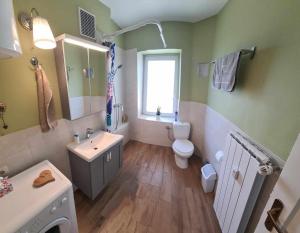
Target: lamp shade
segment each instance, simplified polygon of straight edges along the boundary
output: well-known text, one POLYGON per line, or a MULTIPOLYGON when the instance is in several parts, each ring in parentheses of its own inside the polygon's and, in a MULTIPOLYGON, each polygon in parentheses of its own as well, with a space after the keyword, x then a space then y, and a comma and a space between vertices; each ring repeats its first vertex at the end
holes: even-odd
POLYGON ((53 34, 47 20, 39 16, 35 17, 34 17, 32 22, 33 32, 33 37, 34 45, 39 48, 44 49, 52 49, 56 47, 56 42, 54 38, 53 34))

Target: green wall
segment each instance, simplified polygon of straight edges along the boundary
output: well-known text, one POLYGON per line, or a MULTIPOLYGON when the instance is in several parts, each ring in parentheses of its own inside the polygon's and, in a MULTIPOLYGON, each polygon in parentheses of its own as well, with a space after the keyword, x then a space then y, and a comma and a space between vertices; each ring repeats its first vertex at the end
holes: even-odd
POLYGON ((190 66, 191 72, 191 76, 189 82, 190 87, 189 100, 191 101, 195 101, 203 103, 207 103, 208 84, 209 80, 208 77, 199 77, 197 70, 197 66, 196 68, 197 63, 203 63, 211 61, 213 53, 216 29, 216 17, 212 17, 203 21, 193 24, 192 39, 192 62, 190 66))
MULTIPOLYGON (((181 83, 181 99, 185 100, 189 100, 189 93, 190 85, 189 87, 190 68, 192 53, 191 45, 192 41, 192 25, 188 23, 172 22, 163 22, 162 25, 166 42, 168 49, 181 49, 182 51, 181 56, 182 60, 181 75, 182 82, 181 83)), ((159 34, 157 27, 153 25, 149 25, 138 30, 131 32, 125 34, 124 39, 124 45, 126 49, 136 48, 140 51, 155 49, 163 49, 163 47, 159 34)))
MULTIPOLYGON (((57 80, 55 63, 53 50, 43 50, 33 47, 32 33, 24 30, 18 23, 18 31, 23 52, 22 56, 16 58, 4 60, 0 60, 0 101, 5 102, 8 106, 5 118, 9 127, 7 131, 0 128, 0 135, 34 126, 39 124, 38 117, 37 102, 36 85, 34 73, 28 60, 33 56, 37 56, 40 62, 44 67, 53 91, 56 109, 56 114, 58 119, 62 117, 60 99, 57 80)), ((109 9, 97 0, 14 0, 15 17, 21 11, 25 11, 29 12, 32 7, 35 7, 43 17, 47 18, 55 36, 65 33, 79 36, 78 15, 78 5, 96 15, 96 21, 97 29, 106 32, 112 32, 118 29, 116 25, 110 18, 110 13, 109 9)), ((123 39, 119 38, 116 43, 123 48, 123 39)))
MULTIPOLYGON (((208 79, 206 78, 199 78, 196 72, 196 64, 199 62, 205 62, 211 59, 213 49, 215 34, 216 17, 213 17, 195 24, 178 22, 163 22, 162 25, 164 34, 168 49, 182 49, 181 86, 181 100, 199 101, 206 104, 208 79)), ((137 48, 138 51, 150 50, 163 48, 157 27, 153 25, 149 25, 138 30, 126 33, 124 37, 124 45, 126 49, 137 48)))
MULTIPOLYGON (((300 22, 300 2, 293 0, 284 1, 280 0, 230 0, 218 16, 193 24, 189 23, 167 22, 162 24, 168 47, 182 50, 182 68, 181 99, 206 103, 212 108, 219 112, 256 140, 286 160, 300 128, 300 76, 300 30, 298 30, 300 22), (195 66, 197 62, 204 62, 242 48, 248 47, 256 44, 258 49, 255 58, 245 64, 238 78, 236 89, 233 93, 225 93, 221 91, 212 89, 210 84, 211 80, 197 77, 195 66)), ((17 58, 0 61, 0 100, 8 105, 6 120, 9 126, 9 131, 4 131, 1 127, 0 135, 33 126, 38 124, 38 117, 35 76, 28 61, 33 55, 37 56, 44 67, 48 76, 54 95, 57 117, 62 118, 53 51, 41 50, 33 47, 31 32, 24 31, 18 24, 18 30, 23 51, 23 55, 17 58)), ((29 11, 31 7, 37 8, 42 16, 48 19, 55 36, 64 33, 79 35, 77 13, 77 7, 80 6, 90 11, 96 15, 98 29, 107 32, 116 31, 117 27, 110 18, 109 9, 96 0, 13 0, 16 14, 21 11, 29 11)), ((118 45, 127 49, 136 48, 140 51, 152 49, 161 49, 162 45, 155 26, 148 26, 136 31, 128 33, 117 41, 118 45)))
MULTIPOLYGON (((254 0, 230 0, 222 11, 216 16, 194 24, 188 23, 167 22, 162 24, 167 43, 169 48, 183 49, 182 63, 182 73, 181 100, 195 101, 205 103, 238 126, 246 133, 255 140, 271 150, 285 161, 300 130, 300 80, 299 76, 300 70, 300 30, 298 30, 300 23, 300 2, 292 0, 285 1, 279 0, 268 0, 264 1, 254 0), (238 77, 236 89, 233 93, 227 93, 211 88, 211 78, 199 78, 196 72, 196 63, 208 61, 239 49, 251 47, 253 45, 257 45, 257 52, 255 58, 250 61, 243 59, 243 65, 238 77)), ((124 48, 136 48, 140 51, 151 49, 162 49, 160 39, 154 26, 148 26, 143 29, 125 34, 124 48)))
POLYGON ((241 73, 238 77, 236 89, 232 94, 213 89, 209 84, 208 95, 208 105, 236 124, 251 137, 271 150, 283 159, 287 158, 291 149, 300 130, 300 58, 300 32, 299 28, 300 20, 300 1, 267 0, 263 1, 255 0, 230 0, 217 18, 215 46, 214 51, 214 58, 236 50, 256 45, 258 49, 255 58, 244 66, 241 73))

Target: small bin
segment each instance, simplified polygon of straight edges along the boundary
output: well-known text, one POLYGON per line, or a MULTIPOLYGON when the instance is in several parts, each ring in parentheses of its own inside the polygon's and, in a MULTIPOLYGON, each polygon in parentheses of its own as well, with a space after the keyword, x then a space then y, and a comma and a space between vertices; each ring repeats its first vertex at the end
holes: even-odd
POLYGON ((202 180, 202 186, 205 193, 212 192, 214 188, 215 183, 217 176, 216 172, 214 168, 211 164, 206 164, 201 168, 202 180))

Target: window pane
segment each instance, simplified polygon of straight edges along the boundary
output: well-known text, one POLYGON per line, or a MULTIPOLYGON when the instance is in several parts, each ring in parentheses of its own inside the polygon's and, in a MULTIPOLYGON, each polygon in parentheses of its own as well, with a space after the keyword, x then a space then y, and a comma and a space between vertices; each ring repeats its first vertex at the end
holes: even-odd
POLYGON ((146 108, 146 112, 156 112, 158 106, 161 106, 161 113, 173 114, 174 88, 175 74, 176 64, 175 60, 148 60, 147 81, 147 85, 146 108))

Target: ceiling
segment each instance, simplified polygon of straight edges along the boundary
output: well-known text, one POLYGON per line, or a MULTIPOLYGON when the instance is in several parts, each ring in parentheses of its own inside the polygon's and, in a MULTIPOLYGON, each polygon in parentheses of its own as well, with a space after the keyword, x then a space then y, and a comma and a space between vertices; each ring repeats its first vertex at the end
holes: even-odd
POLYGON ((224 6, 228 0, 99 0, 111 9, 111 16, 114 21, 122 28, 127 26, 132 25, 144 20, 152 19, 156 19, 162 21, 173 21, 192 22, 196 22, 217 14, 224 6))

